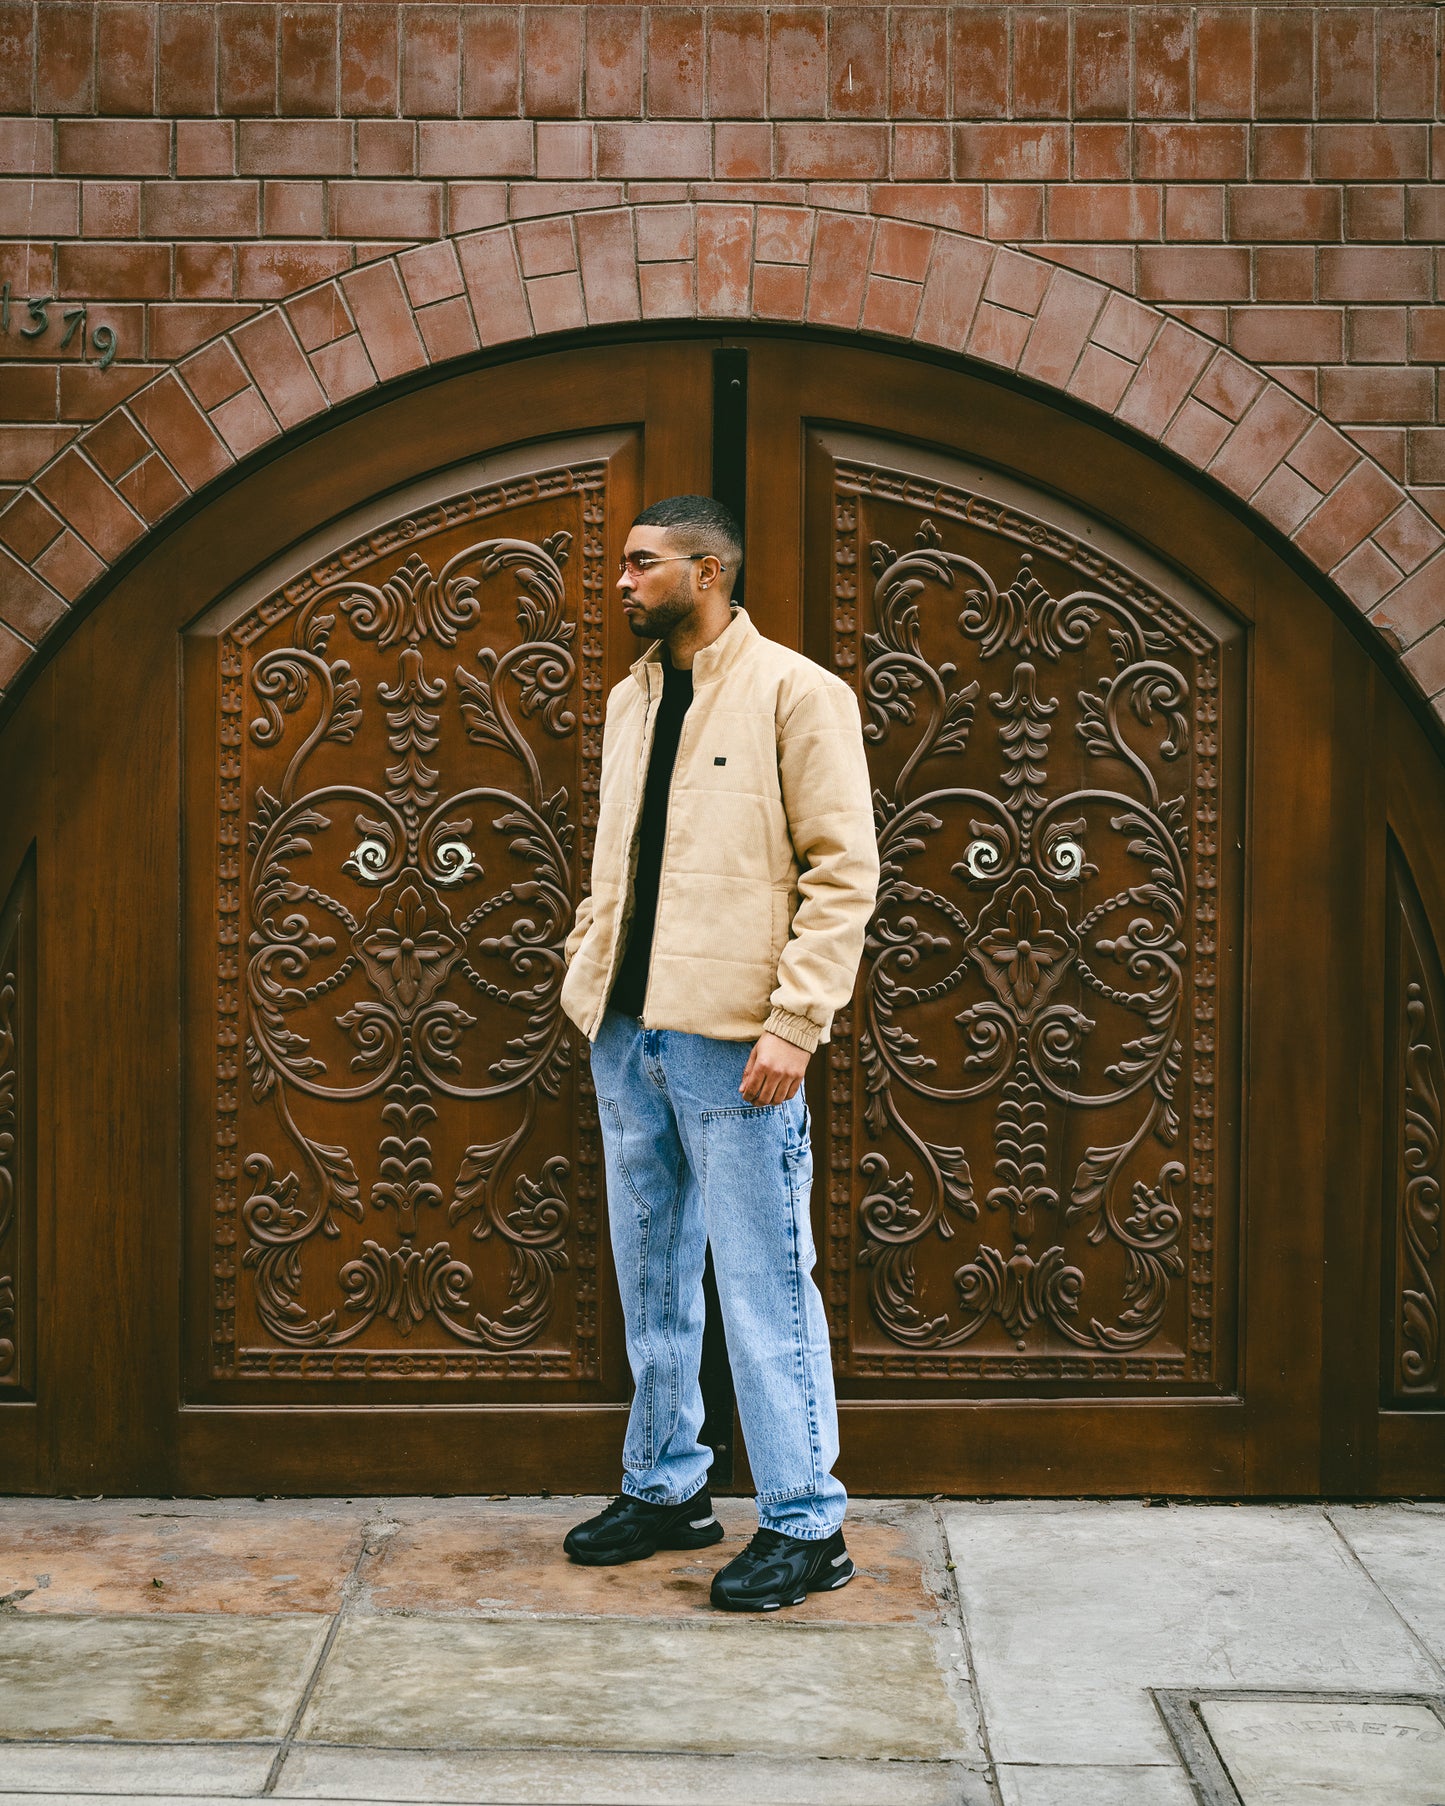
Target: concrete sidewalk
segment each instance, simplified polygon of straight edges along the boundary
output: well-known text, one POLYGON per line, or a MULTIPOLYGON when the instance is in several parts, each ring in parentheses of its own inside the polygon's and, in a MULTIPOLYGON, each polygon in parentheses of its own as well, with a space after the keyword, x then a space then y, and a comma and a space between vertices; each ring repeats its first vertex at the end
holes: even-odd
POLYGON ((1189 1806, 1445 1806, 1445 1506, 1151 1506, 1137 1502, 991 1503, 855 1501, 847 1532, 860 1576, 848 1589, 771 1616, 719 1616, 707 1604, 708 1580, 755 1526, 749 1503, 721 1501, 728 1539, 713 1549, 610 1570, 575 1569, 560 1556, 560 1536, 595 1500, 0 1501, 0 1800, 313 1800, 707 1806, 1189 1806))

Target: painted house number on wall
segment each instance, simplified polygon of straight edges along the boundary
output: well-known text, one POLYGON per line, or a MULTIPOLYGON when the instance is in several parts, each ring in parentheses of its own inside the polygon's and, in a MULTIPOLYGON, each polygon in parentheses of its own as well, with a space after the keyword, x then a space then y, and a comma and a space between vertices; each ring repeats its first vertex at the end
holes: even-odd
MULTIPOLYGON (((64 328, 58 348, 64 351, 79 332, 84 356, 87 343, 86 330, 87 310, 84 304, 67 308, 53 322, 50 310, 60 305, 51 296, 25 301, 12 299, 11 284, 7 282, 0 284, 0 332, 7 334, 11 331, 12 304, 16 309, 23 308, 30 323, 18 326, 20 337, 33 340, 40 338, 56 324, 64 328)), ((98 357, 101 370, 107 368, 116 356, 116 336, 113 328, 100 324, 89 333, 88 343, 98 357)))

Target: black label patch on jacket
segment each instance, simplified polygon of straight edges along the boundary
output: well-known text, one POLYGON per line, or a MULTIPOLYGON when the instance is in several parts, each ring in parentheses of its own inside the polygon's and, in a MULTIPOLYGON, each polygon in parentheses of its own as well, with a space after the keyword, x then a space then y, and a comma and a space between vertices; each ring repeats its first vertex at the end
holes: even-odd
POLYGON ((718 756, 714 758, 714 766, 722 766, 726 764, 726 756, 718 756))

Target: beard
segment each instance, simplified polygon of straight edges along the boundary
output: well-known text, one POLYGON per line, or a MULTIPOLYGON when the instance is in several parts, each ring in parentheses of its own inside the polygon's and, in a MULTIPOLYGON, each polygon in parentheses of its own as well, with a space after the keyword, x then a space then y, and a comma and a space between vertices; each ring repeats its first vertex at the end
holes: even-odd
POLYGON ((694 605, 691 589, 690 575, 683 575, 675 582, 671 591, 653 605, 640 607, 638 611, 627 617, 632 632, 640 639, 653 640, 665 638, 671 630, 692 613, 694 605))

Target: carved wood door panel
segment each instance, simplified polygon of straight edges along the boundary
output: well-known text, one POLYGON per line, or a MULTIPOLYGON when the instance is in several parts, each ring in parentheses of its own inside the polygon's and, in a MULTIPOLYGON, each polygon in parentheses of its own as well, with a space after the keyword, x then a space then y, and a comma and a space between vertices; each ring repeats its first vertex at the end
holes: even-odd
POLYGON ((340 526, 217 607, 188 637, 190 880, 193 1238, 190 1302, 193 1394, 211 1399, 346 1396, 346 1381, 370 1381, 367 1397, 572 1398, 618 1384, 617 1358, 598 1347, 599 1147, 586 1067, 560 1009, 561 953, 585 867, 599 766, 608 511, 634 505, 636 438, 618 433, 492 460, 407 492, 340 526))
POLYGON ((810 557, 829 586, 829 660, 858 690, 869 745, 883 880, 853 1007, 841 1018, 829 1053, 827 1125, 829 1292, 838 1374, 858 1391, 1073 1395, 1227 1393, 1235 1381, 1237 1162, 1231 1121, 1240 1025, 1241 628, 1156 563, 1040 493, 921 449, 820 429, 809 445, 810 557))

